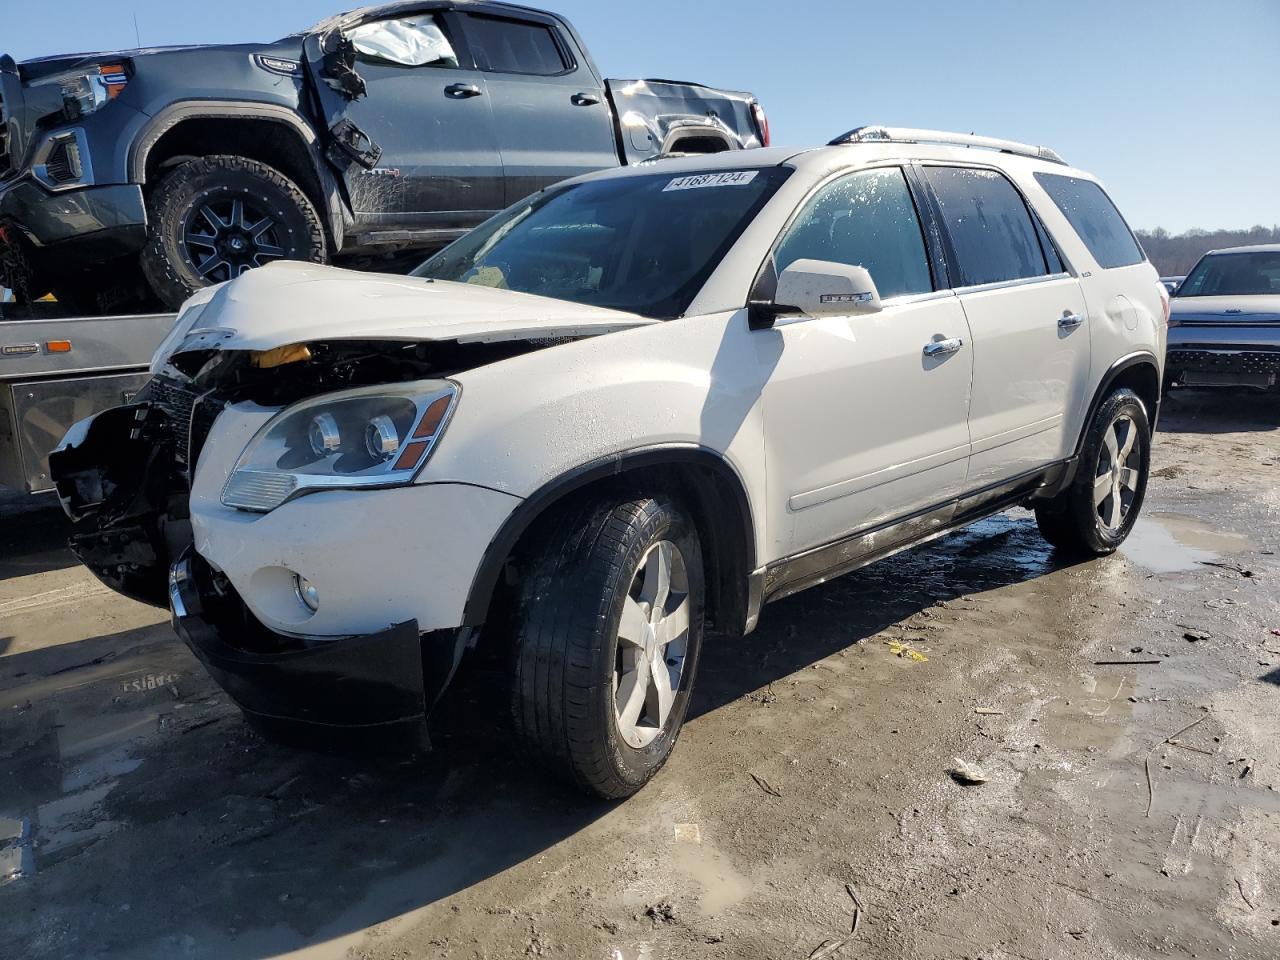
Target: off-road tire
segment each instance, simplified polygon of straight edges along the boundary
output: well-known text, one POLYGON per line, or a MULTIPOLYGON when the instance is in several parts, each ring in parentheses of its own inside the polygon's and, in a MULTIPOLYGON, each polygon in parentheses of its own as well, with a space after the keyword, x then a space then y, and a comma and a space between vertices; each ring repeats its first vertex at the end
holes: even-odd
POLYGON ((703 632, 704 576, 700 546, 693 523, 674 499, 662 494, 625 500, 605 498, 558 514, 541 531, 541 544, 519 591, 516 614, 512 696, 514 726, 519 739, 535 757, 585 791, 611 800, 635 794, 664 765, 679 735, 695 679, 703 632), (686 565, 690 608, 688 639, 683 669, 668 718, 653 741, 638 749, 623 741, 615 712, 614 681, 622 607, 642 559, 653 546, 663 540, 675 543, 686 565))
POLYGON ((166 173, 147 196, 149 237, 139 259, 150 286, 167 308, 177 309, 194 291, 211 284, 200 275, 192 258, 183 251, 182 235, 190 214, 211 197, 241 197, 270 211, 280 222, 283 259, 322 263, 328 261, 328 244, 320 216, 302 190, 280 172, 258 161, 232 155, 214 155, 183 162, 166 173))
POLYGON ((1056 497, 1035 506, 1035 515, 1040 532, 1050 544, 1069 553, 1095 556, 1113 553, 1129 534, 1140 513, 1150 469, 1151 430, 1146 408, 1141 399, 1130 389, 1117 389, 1102 402, 1088 427, 1074 477, 1070 485, 1056 497), (1126 416, 1136 425, 1140 464, 1136 490, 1120 524, 1112 529, 1103 522, 1094 501, 1094 484, 1098 477, 1106 434, 1118 420, 1126 416))

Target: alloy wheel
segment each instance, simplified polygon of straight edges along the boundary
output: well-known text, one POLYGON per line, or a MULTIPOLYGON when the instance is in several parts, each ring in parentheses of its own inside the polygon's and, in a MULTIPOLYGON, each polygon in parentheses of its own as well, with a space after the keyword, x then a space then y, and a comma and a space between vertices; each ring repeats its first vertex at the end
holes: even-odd
POLYGON ((674 542, 663 540, 651 546, 640 561, 624 603, 616 646, 613 693, 615 719, 622 739, 632 748, 644 748, 660 735, 666 725, 682 683, 689 636, 691 606, 686 565, 682 553, 674 542))
POLYGON ((1108 530, 1115 531, 1123 525, 1137 496, 1140 483, 1142 456, 1138 426, 1130 416, 1122 415, 1109 426, 1104 434, 1093 485, 1093 503, 1100 523, 1108 530))
POLYGON ((181 243, 182 252, 202 279, 210 284, 234 279, 250 269, 287 256, 283 236, 284 226, 251 197, 205 197, 187 216, 181 243))

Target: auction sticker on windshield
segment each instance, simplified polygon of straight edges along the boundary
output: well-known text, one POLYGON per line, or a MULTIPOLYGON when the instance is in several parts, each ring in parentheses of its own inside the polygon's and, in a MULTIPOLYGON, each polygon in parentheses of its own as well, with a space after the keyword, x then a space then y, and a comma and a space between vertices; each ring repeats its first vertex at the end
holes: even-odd
POLYGON ((746 185, 752 182, 759 171, 755 170, 700 174, 674 178, 663 188, 663 192, 710 187, 746 185))

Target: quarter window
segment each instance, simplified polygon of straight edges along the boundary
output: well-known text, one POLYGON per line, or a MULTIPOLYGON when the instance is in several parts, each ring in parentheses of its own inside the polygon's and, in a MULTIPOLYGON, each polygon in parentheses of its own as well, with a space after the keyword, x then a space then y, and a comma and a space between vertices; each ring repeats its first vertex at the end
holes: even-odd
POLYGON ((1126 266, 1143 262, 1147 258, 1117 209, 1102 188, 1096 182, 1063 175, 1038 173, 1034 176, 1080 237, 1100 267, 1107 268, 1126 266))
POLYGON ((545 25, 470 14, 466 19, 466 33, 479 69, 490 72, 526 74, 550 76, 563 73, 571 66, 566 61, 552 29, 545 25))
POLYGON ((951 241, 960 275, 959 285, 969 286, 1038 277, 1050 273, 1035 225, 1020 194, 1005 177, 996 171, 971 168, 925 166, 924 170, 941 207, 942 217, 951 241))
POLYGON ((902 170, 896 167, 862 171, 840 179, 821 189, 805 206, 777 248, 775 263, 778 272, 800 259, 812 259, 866 267, 882 298, 928 292, 933 290, 920 223, 902 170))

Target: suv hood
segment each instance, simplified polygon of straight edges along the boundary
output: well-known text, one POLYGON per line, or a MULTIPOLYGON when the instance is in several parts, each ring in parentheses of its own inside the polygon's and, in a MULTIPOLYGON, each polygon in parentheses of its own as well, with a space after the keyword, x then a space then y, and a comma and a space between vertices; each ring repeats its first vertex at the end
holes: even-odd
POLYGON ((175 353, 198 349, 261 350, 309 341, 374 340, 489 342, 590 336, 661 322, 633 314, 478 285, 354 271, 298 262, 279 262, 247 272, 236 280, 197 294, 185 306, 173 333, 158 356, 167 355, 172 342, 182 340, 175 353))
POLYGON ((1173 297, 1170 302, 1171 322, 1182 324, 1280 324, 1280 295, 1269 295, 1173 297))

